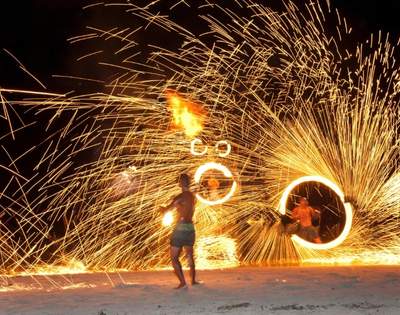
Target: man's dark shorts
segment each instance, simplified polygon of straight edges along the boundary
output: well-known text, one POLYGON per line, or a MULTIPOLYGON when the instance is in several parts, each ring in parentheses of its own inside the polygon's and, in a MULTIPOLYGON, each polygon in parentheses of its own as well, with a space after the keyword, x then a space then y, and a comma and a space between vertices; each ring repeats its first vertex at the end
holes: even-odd
POLYGON ((195 241, 195 231, 193 223, 178 223, 174 229, 171 235, 170 241, 170 245, 174 247, 193 246, 195 241))
POLYGON ((318 229, 316 227, 312 226, 304 227, 300 226, 298 231, 297 234, 300 237, 310 242, 312 242, 317 238, 319 237, 318 229))
POLYGON ((304 227, 299 224, 299 222, 294 222, 296 223, 282 224, 283 229, 287 234, 291 235, 295 234, 307 241, 311 242, 315 241, 316 238, 319 238, 319 231, 318 227, 312 226, 304 227))

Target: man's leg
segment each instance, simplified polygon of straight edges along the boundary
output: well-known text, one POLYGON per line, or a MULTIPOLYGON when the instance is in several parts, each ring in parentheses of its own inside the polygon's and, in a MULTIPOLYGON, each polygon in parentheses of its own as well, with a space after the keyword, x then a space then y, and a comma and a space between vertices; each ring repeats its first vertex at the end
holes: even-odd
POLYGON ((315 227, 313 228, 315 232, 314 241, 315 243, 320 244, 322 243, 319 232, 319 228, 315 227))
POLYGON ((186 286, 186 284, 184 276, 182 269, 181 262, 180 264, 179 257, 181 252, 181 248, 179 247, 177 247, 171 246, 170 251, 171 259, 174 271, 180 282, 180 283, 176 289, 179 289, 185 286, 186 286))
POLYGON ((186 246, 184 247, 187 261, 189 266, 190 272, 191 284, 193 285, 200 284, 200 283, 196 281, 196 274, 194 256, 193 252, 193 247, 191 246, 186 246))

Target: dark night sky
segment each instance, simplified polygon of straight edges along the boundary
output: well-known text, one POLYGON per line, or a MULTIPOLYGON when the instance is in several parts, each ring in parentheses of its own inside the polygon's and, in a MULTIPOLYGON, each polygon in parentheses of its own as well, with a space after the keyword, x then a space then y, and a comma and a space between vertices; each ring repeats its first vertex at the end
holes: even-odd
MULTIPOLYGON (((80 7, 95 1, 77 0, 33 0, 29 1, 1 1, 0 8, 1 15, 0 24, 0 48, 6 48, 18 57, 28 68, 51 88, 58 89, 52 83, 51 74, 67 74, 74 73, 74 59, 78 56, 72 47, 65 41, 69 37, 83 33, 86 25, 91 24, 118 23, 118 16, 112 15, 102 16, 83 11, 80 7)), ((400 32, 398 13, 400 9, 400 0, 331 0, 333 6, 339 9, 343 16, 347 17, 354 30, 354 35, 357 40, 363 41, 367 38, 369 33, 379 31, 390 32, 393 36, 393 40, 399 36, 400 32)), ((0 50, 0 87, 24 87, 39 88, 21 72, 16 65, 4 52, 0 50)), ((279 2, 276 0, 263 0, 266 4, 279 2)))

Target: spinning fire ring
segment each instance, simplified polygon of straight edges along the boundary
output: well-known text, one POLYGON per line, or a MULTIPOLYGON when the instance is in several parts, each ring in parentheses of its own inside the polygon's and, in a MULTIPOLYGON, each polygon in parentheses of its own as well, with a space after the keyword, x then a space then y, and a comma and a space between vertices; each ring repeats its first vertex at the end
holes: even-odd
POLYGON ((297 186, 303 183, 308 182, 318 182, 323 184, 335 192, 340 199, 343 205, 345 210, 345 214, 346 218, 344 227, 342 231, 339 236, 335 239, 331 241, 326 243, 320 244, 313 243, 305 240, 296 235, 292 235, 292 240, 303 247, 316 250, 324 250, 331 249, 340 245, 347 237, 351 229, 353 217, 353 213, 351 204, 345 201, 344 194, 340 188, 336 184, 329 180, 323 177, 319 176, 306 176, 297 179, 290 184, 284 191, 280 200, 279 207, 279 211, 283 216, 286 212, 286 207, 287 201, 292 190, 297 186))
POLYGON ((204 173, 210 170, 217 170, 223 173, 225 177, 233 179, 233 184, 232 185, 229 192, 223 197, 219 199, 215 200, 210 200, 203 198, 199 193, 195 194, 198 200, 203 203, 211 206, 223 204, 231 198, 235 192, 237 188, 237 184, 233 177, 232 172, 225 166, 219 163, 213 162, 209 162, 200 166, 196 171, 194 178, 196 184, 200 184, 200 180, 204 173))

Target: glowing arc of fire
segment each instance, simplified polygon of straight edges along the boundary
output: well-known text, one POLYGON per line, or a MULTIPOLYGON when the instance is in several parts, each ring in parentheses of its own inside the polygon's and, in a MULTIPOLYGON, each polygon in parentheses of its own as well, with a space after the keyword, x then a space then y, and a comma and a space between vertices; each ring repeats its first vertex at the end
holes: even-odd
POLYGON ((195 150, 195 146, 198 144, 203 144, 201 140, 198 138, 196 138, 191 141, 191 146, 190 151, 192 155, 197 156, 201 156, 206 154, 208 150, 208 148, 206 145, 205 148, 202 150, 204 151, 199 152, 195 150))
MULTIPOLYGON (((194 177, 196 184, 198 184, 203 174, 207 171, 213 169, 217 170, 223 173, 225 177, 229 178, 233 178, 232 172, 225 166, 219 163, 213 162, 209 162, 202 165, 197 169, 194 177)), ((197 199, 204 204, 212 206, 217 205, 223 204, 231 198, 235 192, 237 188, 237 184, 235 180, 233 180, 233 183, 229 192, 223 197, 217 200, 210 200, 203 198, 198 192, 196 195, 197 199)))
POLYGON ((292 240, 303 247, 316 250, 324 250, 331 249, 338 246, 343 243, 349 234, 351 229, 353 218, 353 212, 351 204, 345 201, 344 194, 340 188, 334 183, 326 178, 319 176, 305 176, 297 179, 287 186, 281 197, 279 205, 279 212, 284 215, 286 212, 286 207, 287 201, 292 190, 297 186, 303 183, 308 182, 318 182, 323 184, 334 191, 340 199, 344 206, 346 218, 344 227, 342 231, 339 236, 335 239, 329 242, 321 244, 313 243, 305 240, 296 235, 292 235, 292 240))
POLYGON ((221 140, 216 143, 216 149, 218 153, 219 157, 225 157, 229 155, 231 151, 231 146, 229 142, 225 140, 221 140), (225 152, 221 152, 220 153, 219 148, 221 145, 225 145, 227 148, 225 152))

